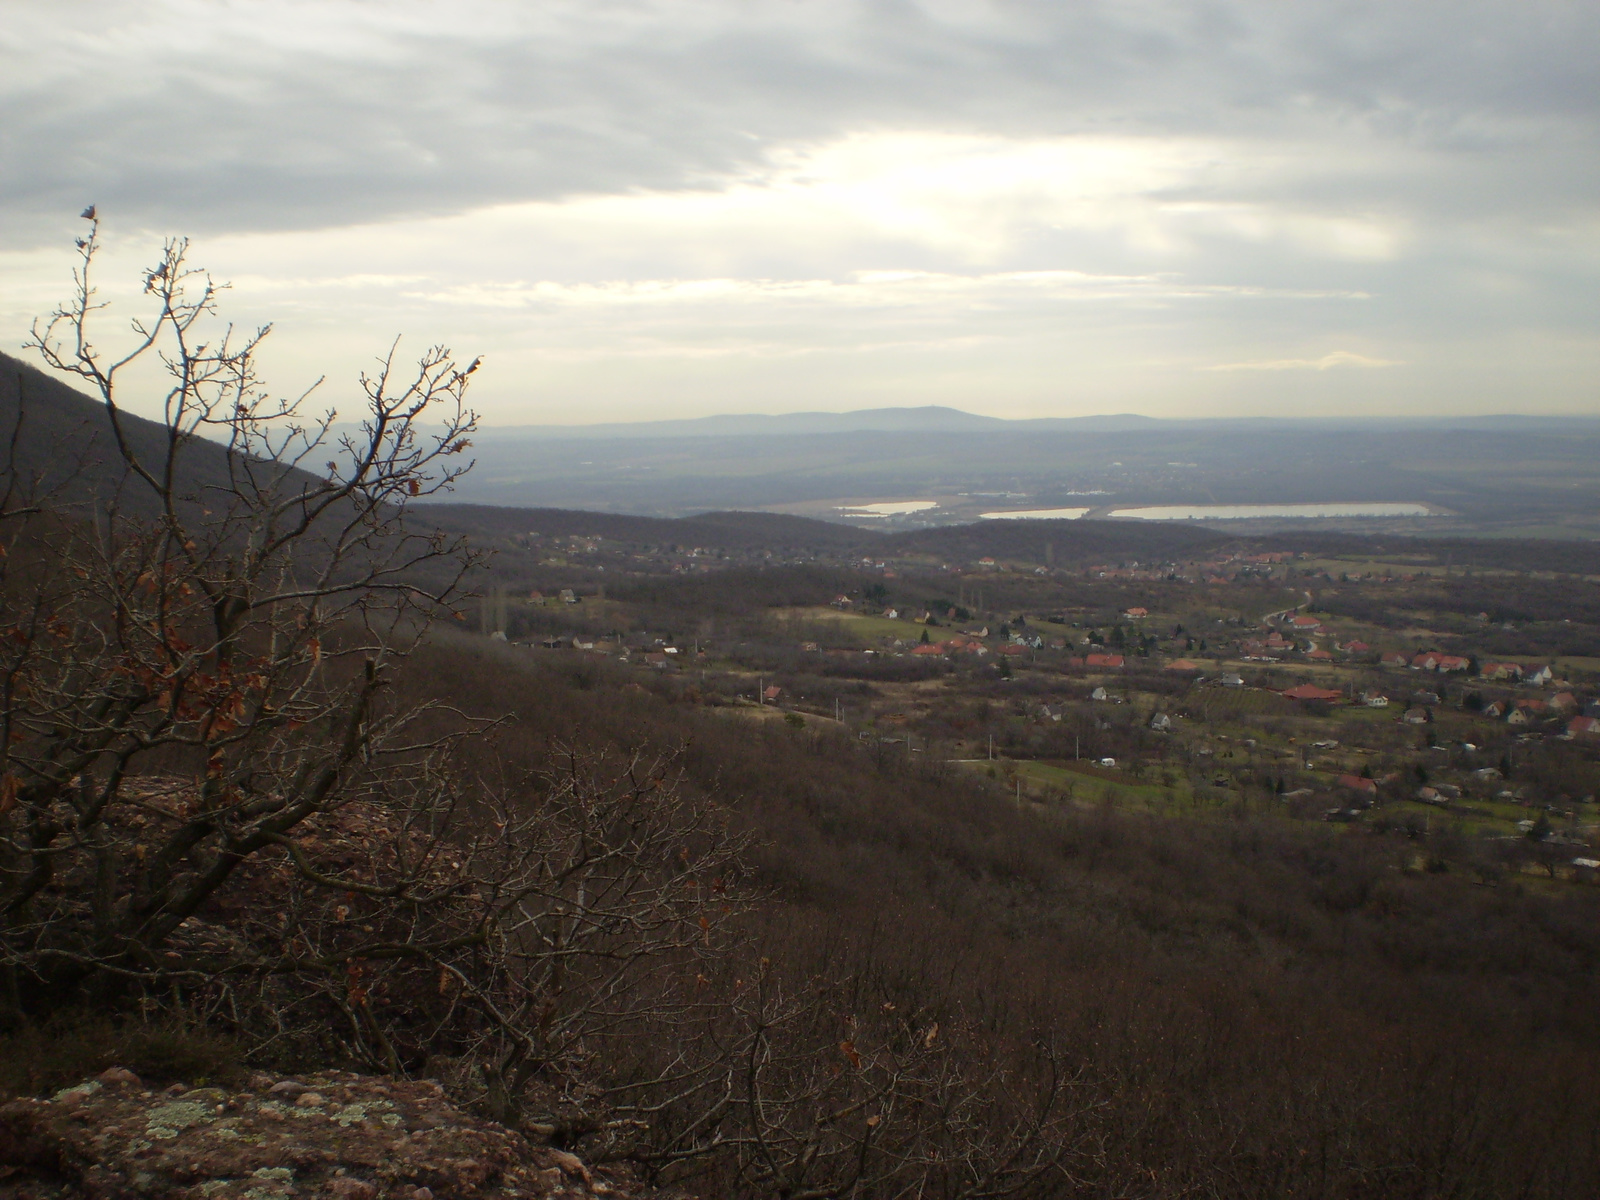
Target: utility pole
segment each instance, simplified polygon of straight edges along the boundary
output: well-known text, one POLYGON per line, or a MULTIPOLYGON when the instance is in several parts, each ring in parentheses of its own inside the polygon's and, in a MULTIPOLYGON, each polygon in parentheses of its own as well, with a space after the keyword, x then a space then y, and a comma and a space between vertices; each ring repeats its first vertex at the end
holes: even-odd
POLYGON ((988 757, 991 762, 994 758, 993 736, 991 733, 988 737, 988 757))

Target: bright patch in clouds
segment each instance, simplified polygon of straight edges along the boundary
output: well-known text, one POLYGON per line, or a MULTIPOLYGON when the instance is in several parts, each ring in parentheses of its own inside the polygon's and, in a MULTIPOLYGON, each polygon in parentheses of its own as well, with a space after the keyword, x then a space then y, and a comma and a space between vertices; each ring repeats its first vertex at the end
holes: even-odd
POLYGON ((1209 365, 1200 369, 1211 371, 1292 371, 1302 370, 1325 371, 1340 367, 1359 367, 1374 368, 1404 365, 1395 360, 1381 359, 1341 350, 1330 353, 1314 359, 1294 358, 1209 365))

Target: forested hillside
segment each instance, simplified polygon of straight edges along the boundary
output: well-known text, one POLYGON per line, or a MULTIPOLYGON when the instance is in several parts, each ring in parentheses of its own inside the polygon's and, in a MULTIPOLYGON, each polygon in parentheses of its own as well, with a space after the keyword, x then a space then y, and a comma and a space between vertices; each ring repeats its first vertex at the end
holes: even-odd
POLYGON ((1111 808, 1018 808, 1001 786, 827 732, 697 704, 693 682, 664 678, 646 690, 602 664, 542 665, 503 645, 447 637, 418 657, 408 693, 445 698, 480 716, 515 714, 496 750, 521 770, 555 767, 572 746, 619 755, 680 750, 686 789, 720 803, 755 840, 745 893, 758 898, 737 929, 793 988, 823 987, 810 1052, 827 1057, 830 1036, 863 1047, 902 1014, 949 1032, 963 1078, 1000 1109, 1040 1102, 1039 1051, 1047 1044, 1060 1077, 1061 1163, 1042 1195, 1579 1195, 1600 1169, 1592 1134, 1597 1095, 1586 1077, 1599 1045, 1591 1008, 1600 956, 1595 895, 1547 897, 1514 885, 1486 889, 1463 877, 1408 874, 1406 847, 1276 822, 1141 817, 1111 808))

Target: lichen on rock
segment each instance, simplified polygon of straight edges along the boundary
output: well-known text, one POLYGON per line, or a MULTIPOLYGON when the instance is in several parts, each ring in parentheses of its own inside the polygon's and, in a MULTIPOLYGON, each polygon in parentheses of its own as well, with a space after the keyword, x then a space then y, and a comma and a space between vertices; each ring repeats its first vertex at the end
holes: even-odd
POLYGON ((42 1098, 13 1100, 0 1106, 0 1195, 9 1200, 110 1200, 114 1197, 169 1197, 175 1200, 284 1200, 290 1197, 338 1200, 507 1200, 550 1197, 643 1197, 651 1193, 618 1175, 607 1177, 565 1152, 536 1144, 520 1133, 460 1111, 437 1083, 326 1072, 290 1080, 257 1074, 246 1090, 200 1089, 151 1092, 130 1072, 116 1067, 96 1079, 42 1098))

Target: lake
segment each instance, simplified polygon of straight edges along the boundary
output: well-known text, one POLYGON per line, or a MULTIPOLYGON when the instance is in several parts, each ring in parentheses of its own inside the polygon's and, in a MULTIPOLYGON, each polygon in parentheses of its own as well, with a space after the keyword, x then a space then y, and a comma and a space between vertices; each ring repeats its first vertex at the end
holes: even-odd
POLYGON ((1091 509, 1084 507, 1073 507, 1071 508, 1057 508, 985 512, 979 515, 983 519, 1080 519, 1091 509))
POLYGON ((1416 517, 1433 515, 1428 506, 1418 503, 1368 502, 1196 506, 1192 505, 1156 506, 1116 509, 1109 513, 1109 517, 1159 520, 1206 520, 1255 518, 1416 517))
POLYGON ((920 512, 939 507, 936 501, 905 501, 903 502, 883 502, 854 506, 838 506, 837 511, 854 517, 889 517, 920 512))

